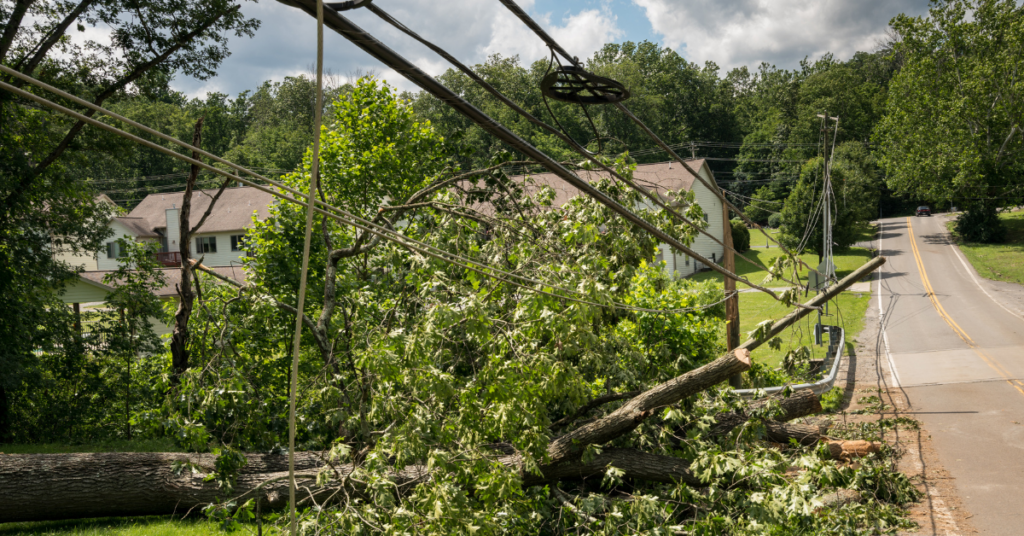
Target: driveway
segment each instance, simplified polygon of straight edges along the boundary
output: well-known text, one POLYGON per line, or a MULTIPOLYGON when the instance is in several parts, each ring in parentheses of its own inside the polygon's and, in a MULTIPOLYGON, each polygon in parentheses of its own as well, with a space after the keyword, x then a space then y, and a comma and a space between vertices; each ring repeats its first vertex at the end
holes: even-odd
POLYGON ((878 275, 873 307, 881 308, 891 385, 901 388, 910 405, 909 411, 932 435, 934 449, 954 480, 967 510, 973 515, 969 521, 983 534, 1024 535, 1024 323, 1024 317, 1018 309, 1024 289, 990 282, 979 277, 949 238, 941 217, 883 219, 878 247, 889 260, 878 275))

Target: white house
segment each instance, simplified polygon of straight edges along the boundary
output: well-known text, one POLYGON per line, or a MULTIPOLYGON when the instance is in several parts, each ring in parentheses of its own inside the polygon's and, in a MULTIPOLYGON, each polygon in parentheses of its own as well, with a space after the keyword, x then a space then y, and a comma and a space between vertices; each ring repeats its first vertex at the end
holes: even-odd
MULTIPOLYGON (((86 271, 116 271, 119 254, 116 240, 127 235, 138 241, 155 241, 161 244, 159 259, 167 266, 180 266, 179 215, 184 193, 177 193, 151 194, 125 216, 113 217, 109 224, 114 233, 101 250, 91 255, 74 255, 58 252, 56 256, 74 266, 80 266, 86 271)), ((255 188, 238 187, 226 189, 217 202, 210 216, 193 239, 191 251, 193 258, 202 258, 208 267, 237 265, 242 257, 241 242, 247 229, 251 226, 253 213, 261 220, 269 216, 269 207, 274 201, 271 195, 255 188)), ((196 190, 192 195, 190 215, 191 225, 195 226, 206 211, 217 190, 196 190)))
MULTIPOLYGON (((62 299, 78 312, 81 304, 103 302, 111 288, 103 282, 105 276, 118 268, 119 251, 117 240, 127 235, 137 241, 154 241, 160 243, 158 258, 164 265, 165 286, 155 293, 163 299, 175 299, 175 287, 180 278, 179 216, 183 192, 160 194, 151 194, 125 216, 113 217, 108 224, 114 233, 101 250, 91 255, 74 255, 64 252, 54 252, 55 257, 83 269, 77 280, 66 287, 62 299)), ((242 240, 254 214, 261 220, 269 216, 269 207, 274 201, 273 196, 255 188, 237 187, 226 189, 216 203, 209 217, 193 238, 191 256, 222 275, 240 282, 246 278, 240 262, 244 253, 241 249, 242 240)), ((190 222, 192 228, 202 218, 217 190, 194 190, 191 201, 190 222)), ((170 332, 166 326, 157 326, 158 333, 170 332)), ((109 202, 109 198, 101 196, 97 202, 109 202)))
MULTIPOLYGON (((693 191, 697 202, 705 214, 708 225, 706 231, 724 243, 723 208, 720 198, 678 162, 668 162, 638 165, 634 173, 634 182, 659 196, 667 204, 673 201, 667 197, 667 192, 693 191)), ((685 277, 706 267, 685 254, 673 254, 668 244, 661 244, 655 261, 665 261, 667 271, 677 277, 685 277)), ((582 193, 552 173, 530 175, 535 185, 526 187, 529 193, 542 186, 549 186, 555 190, 554 206, 561 206, 582 193)), ((714 262, 721 261, 725 248, 704 234, 700 234, 691 246, 692 250, 714 262)), ((714 177, 705 160, 695 159, 687 162, 709 184, 718 187, 714 177)), ((611 176, 605 171, 581 171, 576 174, 590 183, 611 176)), ((640 208, 655 208, 649 199, 645 199, 640 208)), ((513 179, 523 180, 523 175, 513 179)))

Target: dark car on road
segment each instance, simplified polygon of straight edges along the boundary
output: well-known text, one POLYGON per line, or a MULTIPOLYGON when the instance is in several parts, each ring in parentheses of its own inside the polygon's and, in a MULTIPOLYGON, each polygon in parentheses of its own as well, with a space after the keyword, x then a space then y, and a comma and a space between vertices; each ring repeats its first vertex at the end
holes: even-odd
POLYGON ((916 209, 916 216, 931 216, 930 208, 927 206, 921 206, 916 209))

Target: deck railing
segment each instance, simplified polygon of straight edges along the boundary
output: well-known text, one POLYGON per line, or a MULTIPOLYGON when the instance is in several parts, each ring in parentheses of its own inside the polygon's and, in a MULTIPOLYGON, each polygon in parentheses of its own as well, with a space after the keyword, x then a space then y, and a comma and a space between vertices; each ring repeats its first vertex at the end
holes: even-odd
POLYGON ((157 252, 156 255, 158 261, 165 266, 181 266, 181 257, 180 252, 157 252))

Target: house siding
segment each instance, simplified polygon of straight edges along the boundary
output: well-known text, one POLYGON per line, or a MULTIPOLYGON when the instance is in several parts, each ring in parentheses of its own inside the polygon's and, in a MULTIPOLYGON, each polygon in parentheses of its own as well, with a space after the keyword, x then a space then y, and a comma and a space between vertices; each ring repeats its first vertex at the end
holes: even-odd
POLYGON ((65 303, 92 303, 106 301, 107 290, 77 278, 65 287, 65 291, 61 298, 65 303))
MULTIPOLYGON (((97 254, 97 261, 95 270, 105 271, 118 269, 118 258, 107 258, 106 244, 110 242, 115 242, 126 235, 131 236, 136 236, 129 229, 114 219, 109 225, 114 233, 105 241, 102 249, 97 254)), ((140 239, 136 237, 135 240, 139 242, 148 240, 155 241, 155 239, 140 239)))
MULTIPOLYGON (((721 202, 717 195, 699 181, 695 181, 691 189, 694 193, 696 202, 708 217, 708 224, 706 231, 719 240, 724 242, 723 212, 721 202)), ((686 277, 707 267, 684 254, 673 254, 670 247, 666 244, 659 244, 659 256, 665 263, 665 270, 674 277, 686 277)), ((693 251, 710 260, 720 261, 724 253, 724 247, 703 233, 698 235, 690 246, 693 251)), ((716 182, 704 165, 699 170, 700 176, 713 186, 716 182)), ((648 201, 643 204, 650 209, 653 205, 648 201)))
POLYGON ((87 271, 93 271, 98 270, 98 261, 96 255, 80 254, 74 254, 68 251, 57 250, 54 254, 54 259, 68 264, 69 266, 87 271))
POLYGON ((203 264, 210 267, 219 266, 241 265, 244 252, 240 251, 231 251, 231 242, 230 237, 234 235, 242 235, 245 231, 236 231, 225 233, 200 233, 192 237, 191 250, 191 257, 196 259, 203 258, 203 264), (201 238, 204 237, 215 237, 216 241, 217 253, 202 253, 196 247, 196 238, 201 238))

